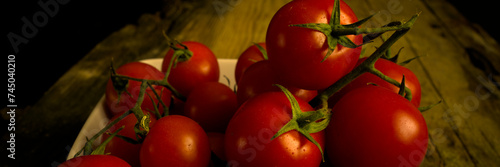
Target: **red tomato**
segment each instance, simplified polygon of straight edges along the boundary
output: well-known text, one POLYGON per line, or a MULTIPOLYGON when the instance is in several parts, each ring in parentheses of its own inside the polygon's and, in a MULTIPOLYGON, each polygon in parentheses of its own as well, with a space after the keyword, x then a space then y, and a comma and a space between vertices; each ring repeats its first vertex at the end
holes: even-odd
MULTIPOLYGON (((309 141, 301 134, 295 130, 289 131, 272 140, 269 140, 292 118, 292 109, 289 101, 283 92, 267 92, 250 99, 241 106, 231 120, 227 128, 225 135, 225 147, 226 157, 230 166, 305 166, 319 166, 322 160, 321 152, 313 143, 309 141)), ((324 145, 324 131, 310 134, 323 148, 324 145)), ((313 111, 312 107, 306 102, 297 98, 298 103, 302 111, 313 111)))
POLYGON ((237 102, 236 95, 227 85, 222 84, 218 82, 207 82, 198 85, 197 87, 192 90, 186 101, 184 108, 184 115, 192 119, 200 124, 200 126, 208 132, 224 132, 231 118, 237 110, 238 106, 237 102))
POLYGON ((130 165, 126 162, 123 160, 117 157, 110 155, 88 155, 84 156, 80 156, 66 161, 58 166, 59 167, 112 167, 130 167, 130 165))
POLYGON ((252 97, 262 93, 271 91, 278 92, 282 90, 272 84, 279 84, 283 85, 293 94, 305 101, 309 101, 317 95, 317 90, 309 90, 301 89, 294 87, 281 83, 270 66, 270 62, 267 60, 263 60, 252 65, 247 69, 242 77, 238 83, 238 87, 237 94, 238 104, 241 104, 252 97))
MULTIPOLYGON (((191 58, 184 62, 180 61, 172 68, 168 78, 169 83, 181 94, 185 96, 188 96, 190 92, 197 84, 206 82, 215 81, 219 81, 219 67, 217 59, 211 50, 206 46, 198 42, 186 41, 187 42, 182 42, 193 54, 191 58)), ((168 68, 174 52, 173 49, 170 49, 164 58, 162 65, 162 72, 166 72, 168 68)), ((179 44, 177 47, 182 48, 179 44)))
MULTIPOLYGON (((251 65, 259 61, 265 60, 265 59, 261 51, 254 45, 253 45, 248 48, 239 56, 235 69, 235 77, 236 81, 239 81, 245 70, 251 65)), ((265 49, 266 49, 266 44, 262 42, 257 44, 261 46, 265 49)))
MULTIPOLYGON (((402 80, 403 74, 405 77, 405 86, 409 88, 412 94, 412 98, 411 102, 417 107, 419 107, 421 99, 421 87, 417 77, 412 71, 406 68, 388 60, 384 59, 378 59, 375 64, 375 68, 377 69, 387 76, 399 82, 402 80)), ((344 95, 349 92, 360 87, 363 87, 370 83, 373 83, 379 86, 387 88, 391 90, 396 93, 400 92, 399 91, 399 87, 393 85, 370 73, 364 73, 353 81, 347 85, 329 99, 329 105, 332 106, 344 95)), ((357 65, 361 64, 367 58, 363 58, 359 60, 357 65)))
MULTIPOLYGON (((330 20, 334 4, 334 0, 317 0, 315 1, 292 1, 282 7, 273 17, 268 28, 266 38, 266 43, 271 64, 274 70, 281 76, 285 83, 300 88, 312 90, 318 90, 323 89, 331 85, 343 76, 352 70, 358 59, 361 51, 361 47, 351 49, 338 44, 332 53, 324 62, 320 62, 324 59, 328 50, 327 38, 324 34, 316 30, 306 28, 291 26, 293 24, 320 23, 328 24, 330 20)), ((340 3, 340 24, 344 25, 354 23, 358 20, 354 13, 348 5, 341 0, 340 3)), ((348 35, 347 37, 353 42, 358 45, 362 43, 362 35, 348 35)))
MULTIPOLYGON (((119 115, 135 106, 140 89, 141 82, 135 81, 129 81, 126 89, 130 94, 124 92, 119 95, 113 86, 110 78, 106 86, 105 99, 106 97, 106 105, 108 109, 109 115, 113 116, 115 115, 119 115)), ((116 69, 116 73, 118 74, 141 79, 161 80, 164 78, 164 74, 153 66, 140 62, 132 62, 123 65, 116 69)), ((144 96, 144 100, 141 106, 142 110, 149 111, 154 111, 154 105, 159 104, 158 100, 149 86, 146 90, 146 95, 144 96), (153 103, 147 94, 148 94, 154 99, 153 103)), ((166 107, 170 105, 171 92, 167 88, 160 86, 153 85, 153 87, 159 96, 161 96, 161 100, 165 103, 166 107)), ((161 114, 163 110, 163 107, 159 105, 159 110, 161 114)))
POLYGON ((225 161, 226 160, 225 155, 224 144, 225 144, 224 140, 224 136, 226 136, 222 133, 214 132, 208 132, 207 134, 210 144, 211 151, 220 159, 225 161))
MULTIPOLYGON (((110 142, 106 145, 105 152, 120 158, 128 162, 131 166, 136 167, 140 166, 139 154, 140 150, 142 144, 133 144, 126 141, 117 137, 113 137, 110 142)), ((107 132, 103 134, 102 141, 106 140, 110 136, 107 133, 112 133, 119 128, 123 126, 123 129, 116 134, 122 136, 124 136, 136 140, 136 134, 134 130, 134 127, 137 122, 137 120, 134 114, 130 114, 107 130, 107 132)), ((150 117, 151 122, 149 123, 149 127, 152 127, 156 121, 156 118, 150 117)), ((120 115, 115 115, 110 121, 116 120, 120 115)))
POLYGON ((428 140, 428 130, 423 116, 415 106, 403 97, 385 88, 377 86, 369 85, 352 91, 345 95, 332 109, 333 113, 330 123, 326 130, 327 150, 328 157, 334 166, 417 166, 421 163, 425 156, 428 140))
POLYGON ((176 115, 172 115, 160 118, 150 130, 144 141, 140 151, 140 161, 142 167, 182 166, 205 167, 209 164, 211 154, 207 135, 200 126, 194 121, 184 116, 176 115))

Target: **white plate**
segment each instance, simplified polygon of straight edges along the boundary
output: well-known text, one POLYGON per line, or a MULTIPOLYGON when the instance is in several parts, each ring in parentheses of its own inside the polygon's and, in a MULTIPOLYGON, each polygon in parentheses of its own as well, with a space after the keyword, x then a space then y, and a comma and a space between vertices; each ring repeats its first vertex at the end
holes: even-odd
MULTIPOLYGON (((90 138, 97 133, 103 128, 105 127, 109 120, 105 114, 104 103, 104 95, 96 105, 82 128, 75 141, 68 155, 67 159, 72 158, 83 147, 85 143, 87 138, 91 139, 90 138)), ((218 59, 219 66, 220 70, 220 77, 219 82, 227 85, 228 83, 227 79, 223 76, 225 76, 230 79, 230 89, 235 84, 234 73, 237 60, 235 59, 218 59)), ((163 58, 156 58, 154 59, 149 59, 140 61, 149 64, 159 69, 161 69, 163 58)), ((100 138, 93 144, 96 145, 100 144, 100 138)))

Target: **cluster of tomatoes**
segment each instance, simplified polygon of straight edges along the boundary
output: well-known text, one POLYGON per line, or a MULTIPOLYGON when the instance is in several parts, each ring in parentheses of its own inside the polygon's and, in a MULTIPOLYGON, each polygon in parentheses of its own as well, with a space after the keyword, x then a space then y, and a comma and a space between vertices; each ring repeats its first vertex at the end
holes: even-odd
POLYGON ((389 60, 379 58, 373 66, 387 77, 400 81, 404 79, 404 84, 412 93, 411 101, 402 96, 402 89, 371 73, 364 73, 344 86, 340 91, 328 96, 328 100, 317 106, 309 104, 312 99, 325 96, 323 92, 367 59, 360 57, 363 35, 341 35, 320 31, 309 23, 329 25, 357 25, 358 20, 351 8, 343 1, 325 0, 294 0, 283 6, 274 16, 269 25, 265 42, 252 45, 240 55, 235 68, 236 91, 219 82, 219 68, 216 57, 209 48, 198 42, 174 42, 164 59, 161 71, 142 62, 128 63, 114 70, 112 74, 130 77, 122 80, 109 79, 106 90, 106 107, 112 121, 118 119, 103 135, 103 141, 110 138, 105 147, 104 155, 93 155, 81 156, 67 161, 60 166, 71 164, 113 164, 110 166, 140 166, 145 167, 168 166, 316 166, 324 165, 343 166, 418 166, 425 158, 428 136, 426 123, 418 108, 420 104, 420 84, 415 75, 408 69, 389 60), (130 112, 139 101, 142 114, 139 118, 137 113, 130 112), (121 131, 109 136, 122 126, 121 131), (141 91, 146 94, 139 99, 141 91))

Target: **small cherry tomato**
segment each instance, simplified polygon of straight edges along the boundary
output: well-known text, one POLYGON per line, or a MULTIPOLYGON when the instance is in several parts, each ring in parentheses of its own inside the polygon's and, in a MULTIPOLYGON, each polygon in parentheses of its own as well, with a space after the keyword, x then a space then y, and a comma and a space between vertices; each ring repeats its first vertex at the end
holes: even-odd
POLYGON ((237 110, 238 106, 237 102, 236 95, 228 86, 218 82, 208 82, 197 85, 197 87, 192 90, 186 101, 184 108, 184 115, 190 118, 199 123, 204 130, 208 132, 224 132, 231 118, 237 110))
POLYGON ((140 161, 142 167, 153 167, 174 166, 205 167, 209 165, 211 155, 209 143, 207 135, 200 125, 199 125, 194 121, 187 117, 178 115, 172 115, 160 118, 150 130, 143 143, 140 152, 140 161))
MULTIPOLYGON (((172 66, 168 79, 169 83, 181 94, 185 96, 189 96, 189 93, 200 83, 215 81, 219 81, 219 67, 217 59, 213 53, 208 47, 201 43, 197 42, 189 41, 180 43, 186 46, 192 53, 192 57, 191 57, 184 61, 179 59, 178 60, 177 64, 172 66)), ((163 60, 162 67, 162 72, 166 72, 169 67, 172 58, 174 53, 173 49, 170 49, 167 53, 163 60)), ((183 46, 177 45, 178 48, 184 48, 183 46)))
MULTIPOLYGON (((271 140, 271 139, 292 117, 292 111, 290 102, 283 92, 267 92, 250 99, 241 106, 231 120, 227 128, 225 135, 225 151, 229 166, 248 166, 252 167, 263 166, 319 166, 322 160, 322 156, 319 148, 296 130, 289 131, 271 140)), ((324 144, 324 130, 316 133, 311 133, 311 135, 323 148, 324 144)), ((295 97, 302 111, 313 111, 313 109, 307 102, 295 97)))
MULTIPOLYGON (((255 63, 260 61, 265 60, 265 58, 263 54, 259 49, 257 46, 253 45, 249 47, 239 56, 235 69, 235 77, 236 81, 239 81, 245 70, 251 65, 255 63)), ((256 44, 256 45, 260 45, 263 49, 266 49, 266 44, 264 42, 256 44)))
MULTIPOLYGON (((117 137, 113 137, 110 142, 106 145, 105 152, 120 158, 128 162, 131 166, 136 167, 140 166, 139 152, 142 144, 133 144, 126 141, 117 137)), ((121 120, 115 124, 103 134, 102 141, 103 141, 110 137, 108 133, 112 133, 120 127, 125 127, 117 133, 117 135, 127 137, 132 139, 137 140, 135 130, 134 132, 134 127, 137 123, 137 119, 134 114, 129 114, 121 120)), ((149 124, 150 129, 154 124, 156 122, 156 118, 153 116, 150 117, 151 122, 149 124)), ((116 115, 109 121, 111 122, 117 119, 121 115, 116 115)))
POLYGON ((317 90, 309 90, 301 89, 294 87, 290 86, 285 83, 280 82, 279 77, 275 74, 273 70, 270 66, 270 62, 267 60, 263 60, 251 65, 245 72, 242 77, 238 83, 237 98, 240 105, 249 99, 259 94, 266 92, 281 92, 281 89, 272 85, 277 84, 284 85, 291 93, 306 101, 309 101, 317 95, 317 90))
MULTIPOLYGON (((105 99, 105 103, 107 107, 108 114, 111 117, 115 115, 120 115, 126 111, 130 110, 136 104, 140 89, 141 82, 129 80, 126 89, 126 91, 119 94, 113 86, 110 78, 106 86, 105 99)), ((124 75, 129 77, 141 79, 161 80, 164 78, 164 74, 153 66, 140 62, 132 62, 123 65, 116 69, 116 73, 120 75, 124 75)), ((149 86, 146 90, 146 94, 142 103, 141 108, 144 111, 154 111, 154 106, 160 103, 159 102, 153 91, 149 86), (153 101, 150 101, 152 97, 153 101)), ((162 86, 153 85, 154 91, 159 95, 166 106, 170 105, 171 92, 166 88, 162 86)), ((164 112, 163 111, 163 105, 158 105, 160 113, 164 112)))
MULTIPOLYGON (((381 72, 385 75, 397 81, 401 82, 403 75, 405 76, 405 86, 409 88, 412 94, 412 98, 411 102, 417 107, 419 107, 421 99, 421 88, 419 80, 413 72, 407 68, 385 59, 378 59, 375 64, 375 68, 381 72)), ((365 73, 360 76, 347 85, 338 92, 333 95, 329 100, 329 106, 333 107, 336 102, 344 95, 349 92, 355 89, 366 86, 368 84, 372 83, 379 86, 384 87, 391 90, 397 94, 401 88, 389 83, 378 77, 370 73, 365 73)), ((361 64, 367 58, 363 58, 358 61, 357 65, 361 64)))

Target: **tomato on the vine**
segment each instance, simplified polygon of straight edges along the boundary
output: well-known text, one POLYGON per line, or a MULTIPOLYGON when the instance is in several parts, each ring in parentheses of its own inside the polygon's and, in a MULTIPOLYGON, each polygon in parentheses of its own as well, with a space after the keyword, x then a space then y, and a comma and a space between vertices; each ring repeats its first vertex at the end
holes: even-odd
MULTIPOLYGON (((168 76, 168 82, 181 94, 185 96, 189 96, 190 91, 197 86, 197 84, 206 82, 215 81, 219 81, 219 67, 217 59, 213 53, 208 47, 201 43, 192 41, 184 41, 186 42, 181 42, 182 46, 178 44, 176 47, 184 49, 184 45, 191 53, 186 53, 192 55, 186 55, 178 57, 176 61, 172 66, 170 73, 168 76)), ((162 67, 161 71, 165 73, 168 69, 170 67, 170 63, 174 54, 174 49, 170 49, 165 56, 163 60, 162 67)))
POLYGON ((351 91, 341 98, 332 110, 333 114, 325 133, 327 142, 326 149, 329 159, 333 165, 338 166, 417 166, 421 163, 425 156, 428 140, 428 131, 426 123, 423 116, 415 106, 402 96, 387 89, 379 86, 368 85, 351 91))
POLYGON ((81 156, 70 159, 59 165, 57 166, 60 167, 111 167, 109 166, 116 167, 131 167, 128 163, 121 159, 117 157, 110 155, 84 155, 86 156, 81 156))
POLYGON ((247 100, 262 93, 267 92, 282 92, 279 88, 272 84, 283 84, 293 94, 297 96, 301 99, 305 101, 309 101, 316 96, 318 92, 315 90, 307 90, 294 87, 281 82, 279 78, 274 72, 269 61, 268 60, 264 60, 253 64, 249 67, 247 69, 238 83, 237 99, 239 104, 243 103, 247 100))
MULTIPOLYGON (((110 78, 106 86, 105 99, 105 103, 108 109, 107 111, 111 117, 115 115, 120 115, 135 106, 140 89, 141 82, 137 81, 129 80, 126 87, 126 91, 118 93, 114 87, 112 82, 110 78)), ((140 79, 161 80, 164 78, 164 74, 160 71, 151 65, 140 62, 132 62, 123 65, 116 69, 116 74, 130 77, 140 79)), ((154 111, 156 105, 161 114, 163 111, 163 106, 160 104, 158 99, 152 89, 148 87, 146 90, 146 94, 143 101, 141 108, 144 111, 154 111)), ((170 105, 171 93, 168 89, 162 86, 152 85, 152 86, 163 102, 167 107, 170 105)))
POLYGON ((182 166, 188 166, 205 167, 209 164, 211 155, 209 143, 207 135, 200 125, 188 117, 177 115, 170 115, 157 120, 154 126, 150 130, 143 143, 140 152, 140 161, 142 167, 182 166))
MULTIPOLYGON (((405 80, 405 86, 408 87, 411 92, 412 96, 411 102, 417 107, 419 107, 421 99, 421 88, 420 83, 418 79, 414 73, 409 69, 403 66, 397 64, 391 61, 384 59, 378 59, 375 63, 375 68, 381 72, 385 75, 397 81, 401 82, 404 74, 405 80)), ((367 72, 358 77, 332 96, 329 100, 329 106, 333 107, 336 102, 344 95, 349 92, 360 87, 366 86, 368 84, 374 84, 391 90, 395 93, 399 92, 400 88, 378 77, 373 74, 367 72)), ((358 61, 357 66, 366 60, 366 58, 363 58, 358 61)))
MULTIPOLYGON (((117 137, 113 137, 110 142, 106 146, 104 152, 113 155, 122 159, 129 163, 131 166, 136 167, 140 166, 139 154, 142 144, 140 143, 134 144, 117 137)), ((129 114, 121 120, 115 124, 103 134, 102 141, 106 140, 110 135, 107 133, 112 133, 119 128, 122 127, 124 128, 116 134, 122 136, 135 140, 137 140, 136 133, 133 127, 137 124, 137 119, 134 114, 129 114)), ((151 116, 149 125, 150 129, 154 124, 156 122, 156 118, 153 116, 151 116)), ((121 115, 116 115, 110 119, 110 123, 111 122, 117 119, 121 115)))
POLYGON ((199 85, 191 91, 191 93, 188 97, 184 106, 184 115, 190 118, 199 123, 204 130, 208 132, 224 132, 228 123, 238 108, 237 100, 236 95, 228 86, 218 82, 206 82, 199 85))
MULTIPOLYGON (((292 119, 292 111, 291 104, 283 92, 267 92, 250 99, 241 106, 231 120, 227 128, 225 135, 225 151, 229 166, 317 166, 321 163, 322 157, 321 153, 318 147, 297 131, 293 130, 286 132, 271 140, 271 139, 286 123, 292 119)), ((323 147, 324 145, 324 131, 309 134, 323 147)), ((301 111, 313 111, 313 108, 303 100, 296 98, 301 111)))
POLYGON ((235 78, 237 82, 238 82, 241 77, 246 69, 253 64, 260 61, 265 60, 267 56, 264 56, 265 53, 263 54, 261 50, 255 45, 257 45, 261 46, 264 50, 265 51, 266 49, 266 44, 263 42, 256 44, 249 47, 239 56, 235 69, 235 78))
MULTIPOLYGON (((266 43, 270 61, 274 70, 281 76, 284 82, 296 87, 311 90, 318 90, 323 89, 329 86, 353 69, 361 52, 361 47, 349 48, 341 45, 347 38, 356 45, 361 45, 363 40, 361 35, 349 35, 345 36, 344 40, 335 45, 335 50, 328 56, 329 47, 329 43, 325 34, 317 30, 290 25, 314 23, 320 23, 329 24, 331 20, 332 12, 334 4, 334 0, 318 0, 314 1, 306 0, 297 0, 290 2, 279 9, 272 19, 267 30, 266 43)), ((341 0, 340 3, 340 24, 345 25, 357 22, 358 20, 355 14, 347 4, 341 0)), ((332 39, 340 39, 338 38, 329 38, 332 39)))

